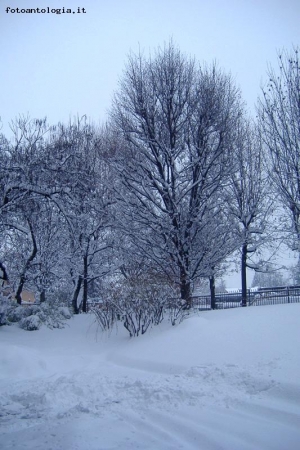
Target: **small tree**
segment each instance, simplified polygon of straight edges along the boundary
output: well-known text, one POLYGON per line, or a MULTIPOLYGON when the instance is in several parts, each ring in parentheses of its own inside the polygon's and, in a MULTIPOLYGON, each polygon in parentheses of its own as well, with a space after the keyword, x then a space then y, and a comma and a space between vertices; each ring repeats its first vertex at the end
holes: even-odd
POLYGON ((242 306, 247 306, 247 268, 258 269, 257 264, 250 260, 250 256, 254 255, 260 247, 267 241, 268 219, 272 210, 272 202, 269 196, 269 187, 266 173, 264 169, 263 162, 262 148, 259 136, 248 121, 241 120, 237 132, 238 137, 233 160, 233 165, 234 169, 231 176, 230 182, 226 189, 227 195, 226 197, 229 217, 231 215, 234 225, 234 232, 236 239, 240 246, 241 264, 242 306))

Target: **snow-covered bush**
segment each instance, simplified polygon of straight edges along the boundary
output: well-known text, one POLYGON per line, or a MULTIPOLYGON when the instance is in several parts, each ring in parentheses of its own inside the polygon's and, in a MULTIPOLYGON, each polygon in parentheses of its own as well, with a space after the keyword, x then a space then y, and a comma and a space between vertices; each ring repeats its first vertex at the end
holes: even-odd
POLYGON ((45 302, 40 304, 24 305, 19 305, 10 301, 0 300, 0 324, 19 323, 20 327, 26 330, 37 330, 43 324, 52 329, 55 328, 63 328, 65 324, 66 320, 70 319, 72 315, 68 307, 62 305, 58 302, 45 302))
POLYGON ((98 323, 102 331, 107 331, 113 328, 114 325, 120 317, 118 314, 116 306, 112 301, 106 300, 108 301, 104 302, 100 305, 94 305, 90 307, 90 309, 95 316, 98 323))
POLYGON ((23 318, 27 317, 32 314, 32 310, 28 307, 21 306, 16 303, 10 304, 10 305, 8 309, 7 318, 9 322, 14 323, 20 322, 23 318))
POLYGON ((188 311, 186 307, 186 303, 184 300, 176 298, 171 298, 166 302, 165 306, 165 310, 167 318, 171 323, 174 327, 177 324, 181 323, 189 314, 189 309, 188 311))
POLYGON ((41 322, 51 329, 56 328, 63 328, 66 320, 71 318, 71 313, 67 307, 59 306, 59 302, 44 302, 39 305, 30 307, 28 308, 33 308, 32 314, 36 314, 39 318, 41 322))
POLYGON ((146 333, 146 331, 154 325, 160 324, 165 316, 174 325, 181 322, 187 313, 184 309, 181 303, 170 303, 169 297, 173 290, 167 284, 160 284, 146 278, 139 277, 137 280, 127 279, 117 282, 106 291, 106 300, 99 305, 96 305, 90 309, 95 315, 98 322, 102 330, 110 330, 118 320, 121 321, 129 333, 131 337, 146 333))
POLYGON ((101 307, 94 307, 91 309, 95 316, 102 330, 107 330, 112 329, 115 323, 120 320, 129 333, 131 337, 143 334, 153 325, 158 323, 157 316, 158 318, 157 310, 153 304, 146 300, 139 297, 119 297, 121 298, 107 300, 101 307))
POLYGON ((21 328, 28 331, 38 330, 40 327, 42 323, 40 317, 36 314, 25 317, 19 322, 20 329, 21 328))
MULTIPOLYGON (((128 331, 131 336, 137 336, 140 334, 144 334, 152 325, 156 325, 159 323, 155 323, 155 319, 157 316, 157 307, 156 303, 152 303, 148 298, 146 301, 142 298, 137 298, 133 299, 127 299, 124 303, 124 320, 123 325, 128 331)), ((159 304, 159 301, 156 302, 159 304)))
POLYGON ((69 308, 65 306, 58 308, 58 313, 59 311, 60 316, 67 320, 71 318, 72 316, 71 312, 69 308))

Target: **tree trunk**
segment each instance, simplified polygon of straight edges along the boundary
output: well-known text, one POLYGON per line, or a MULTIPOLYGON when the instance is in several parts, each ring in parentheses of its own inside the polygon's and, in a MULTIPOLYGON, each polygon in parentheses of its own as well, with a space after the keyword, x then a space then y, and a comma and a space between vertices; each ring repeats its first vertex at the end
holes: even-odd
POLYGON ((23 273, 20 278, 19 284, 16 292, 15 297, 17 301, 17 302, 20 306, 22 302, 22 298, 21 295, 25 281, 25 276, 23 273))
POLYGON ((182 269, 181 278, 180 289, 181 295, 181 299, 185 301, 187 310, 188 309, 190 309, 192 305, 191 290, 191 285, 190 281, 187 276, 185 272, 182 269))
POLYGON ((87 307, 88 289, 88 257, 86 254, 84 257, 83 263, 84 261, 84 268, 83 287, 83 297, 82 310, 85 314, 87 311, 87 307))
POLYGON ((210 287, 211 303, 211 309, 213 309, 213 311, 216 307, 215 290, 215 276, 213 275, 212 274, 209 278, 210 287))
POLYGON ((2 272, 2 278, 1 276, 2 282, 2 286, 3 286, 8 283, 8 277, 6 269, 2 263, 0 261, 0 269, 2 272))
POLYGON ((15 296, 17 303, 21 305, 22 301, 21 295, 26 279, 26 273, 30 267, 31 263, 34 259, 37 253, 37 247, 36 240, 34 234, 33 228, 31 224, 28 219, 29 230, 30 228, 30 233, 32 241, 32 251, 26 262, 24 269, 20 277, 19 285, 18 286, 15 296))
POLYGON ((77 281, 75 289, 73 295, 72 304, 74 312, 74 314, 79 314, 78 298, 80 291, 83 279, 82 276, 79 276, 77 281))
POLYGON ((247 306, 247 275, 246 271, 247 265, 247 245, 245 242, 242 247, 241 269, 241 274, 242 294, 242 306, 245 307, 247 306))

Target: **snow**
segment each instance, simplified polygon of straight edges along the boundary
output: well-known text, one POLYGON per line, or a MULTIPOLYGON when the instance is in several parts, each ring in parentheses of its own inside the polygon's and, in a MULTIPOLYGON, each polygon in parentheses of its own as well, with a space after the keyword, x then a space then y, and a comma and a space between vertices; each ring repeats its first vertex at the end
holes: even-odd
POLYGON ((300 446, 300 304, 240 308, 229 310, 204 311, 174 327, 163 324, 142 337, 130 339, 122 326, 109 334, 98 331, 92 315, 82 315, 71 318, 64 329, 51 330, 44 327, 37 331, 24 331, 16 326, 0 327, 0 450, 61 450, 114 450, 118 449, 173 450, 181 449, 220 450, 298 450, 300 446))

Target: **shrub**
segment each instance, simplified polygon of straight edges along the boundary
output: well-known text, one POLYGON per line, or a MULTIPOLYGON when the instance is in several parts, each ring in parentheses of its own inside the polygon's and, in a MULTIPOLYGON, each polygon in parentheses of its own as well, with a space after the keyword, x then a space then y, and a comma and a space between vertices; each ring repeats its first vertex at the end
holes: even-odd
POLYGON ((59 313, 62 318, 67 319, 67 320, 71 318, 72 316, 71 312, 69 308, 65 306, 61 307, 59 307, 58 310, 59 313))
POLYGON ((32 311, 27 307, 21 306, 17 304, 14 304, 9 306, 7 315, 8 321, 14 323, 22 321, 20 320, 32 314, 32 311))
POLYGON ((160 324, 165 317, 174 325, 181 322, 185 318, 188 313, 184 308, 185 303, 179 300, 170 300, 169 296, 173 289, 168 284, 160 284, 141 276, 139 279, 127 279, 116 282, 106 292, 106 300, 100 304, 91 307, 91 311, 95 314, 97 320, 102 330, 108 330, 112 328, 118 320, 122 321, 123 325, 127 330, 131 337, 146 333, 146 331, 154 325, 160 324))
POLYGON ((19 326, 23 329, 29 331, 38 330, 40 327, 42 322, 40 318, 37 314, 36 314, 26 317, 22 318, 19 323, 19 326))
POLYGON ((32 308, 32 314, 36 314, 39 318, 41 322, 51 329, 56 328, 64 328, 65 322, 66 320, 71 318, 71 314, 68 308, 59 306, 59 303, 54 301, 55 302, 44 302, 39 305, 35 306, 31 306, 28 308, 32 308))
POLYGON ((189 310, 186 307, 186 303, 184 300, 176 298, 169 298, 165 304, 165 312, 166 310, 168 320, 171 322, 172 326, 175 326, 178 322, 178 324, 182 322, 189 314, 189 310))
POLYGON ((40 304, 24 305, 19 305, 8 300, 0 296, 0 325, 6 325, 12 323, 19 323, 20 327, 26 330, 37 330, 43 324, 52 329, 55 328, 63 328, 66 320, 70 319, 72 315, 68 307, 64 306, 59 306, 62 304, 58 302, 45 302, 40 304))

